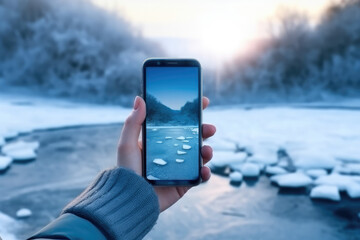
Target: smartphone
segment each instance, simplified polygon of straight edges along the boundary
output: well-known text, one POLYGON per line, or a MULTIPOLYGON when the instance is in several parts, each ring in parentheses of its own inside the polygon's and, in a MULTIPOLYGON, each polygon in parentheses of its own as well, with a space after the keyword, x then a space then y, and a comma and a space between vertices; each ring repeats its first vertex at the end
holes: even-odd
POLYGON ((201 67, 199 61, 192 59, 147 59, 143 65, 143 96, 146 103, 146 118, 143 124, 142 134, 143 142, 143 175, 147 181, 154 185, 175 186, 196 185, 200 183, 201 179, 200 171, 202 164, 202 160, 200 151, 202 144, 202 88, 201 67))

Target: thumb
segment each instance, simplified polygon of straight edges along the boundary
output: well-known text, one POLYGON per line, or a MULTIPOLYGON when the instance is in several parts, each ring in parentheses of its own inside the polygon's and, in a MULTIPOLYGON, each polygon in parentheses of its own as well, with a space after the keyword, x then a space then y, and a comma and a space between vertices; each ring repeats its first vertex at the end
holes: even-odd
POLYGON ((146 105, 144 101, 141 97, 137 96, 135 99, 132 113, 129 115, 124 124, 124 125, 120 139, 119 144, 119 150, 123 152, 129 152, 133 151, 138 148, 138 141, 143 121, 145 120, 146 112, 146 105))

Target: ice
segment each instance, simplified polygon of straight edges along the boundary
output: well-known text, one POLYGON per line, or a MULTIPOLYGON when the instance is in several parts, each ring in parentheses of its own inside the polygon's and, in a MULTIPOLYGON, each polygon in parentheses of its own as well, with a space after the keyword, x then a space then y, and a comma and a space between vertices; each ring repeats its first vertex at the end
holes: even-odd
POLYGON ((192 131, 194 134, 198 134, 199 133, 198 128, 193 128, 192 131))
POLYGON ((310 196, 310 197, 316 199, 325 199, 335 201, 340 201, 341 199, 340 195, 339 190, 336 186, 328 185, 322 185, 314 187, 311 191, 310 196))
POLYGON ((174 144, 175 147, 179 145, 180 144, 174 144))
POLYGON ((152 131, 157 131, 159 129, 155 128, 152 128, 152 131))
POLYGON ((171 139, 173 138, 170 136, 167 136, 164 138, 168 140, 171 139))
POLYGON ((241 167, 240 169, 243 176, 246 177, 258 177, 260 174, 260 169, 259 165, 258 165, 254 163, 244 163, 241 167))
POLYGON ((9 155, 12 152, 16 151, 20 151, 24 149, 30 149, 34 150, 38 149, 40 145, 39 142, 35 141, 31 142, 27 142, 23 141, 20 141, 22 140, 7 144, 6 145, 2 147, 2 151, 5 155, 9 155))
POLYGON ((184 136, 180 136, 180 137, 175 138, 178 140, 185 140, 185 137, 184 136))
POLYGON ((277 175, 270 177, 271 181, 277 183, 279 187, 294 188, 305 187, 311 184, 312 183, 312 179, 303 173, 301 172, 297 172, 295 173, 291 173, 287 174, 277 175))
POLYGON ((5 138, 1 136, 0 137, 0 147, 4 145, 5 143, 5 138))
POLYGON ((186 139, 192 139, 194 137, 186 137, 186 139))
POLYGON ((241 182, 243 178, 243 176, 240 172, 236 171, 235 171, 231 173, 230 172, 229 178, 230 176, 230 181, 233 182, 241 182))
POLYGON ((11 160, 13 159, 7 156, 0 156, 0 172, 5 170, 10 167, 11 164, 13 160, 11 160))
POLYGON ((332 173, 332 174, 324 176, 322 176, 317 179, 316 179, 314 183, 317 185, 328 185, 337 186, 340 191, 346 191, 347 187, 357 182, 349 176, 341 175, 336 173, 332 173))
POLYGON ((327 175, 327 171, 323 169, 310 169, 306 171, 306 174, 311 177, 314 178, 318 178, 318 177, 327 175))
POLYGON ((267 166, 265 170, 266 173, 270 175, 275 175, 288 173, 284 168, 276 166, 267 166))
POLYGON ((160 179, 151 175, 147 175, 147 178, 150 180, 160 180, 160 179))
POLYGON ((189 143, 189 140, 184 140, 181 142, 188 143, 189 143))
POLYGON ((346 190, 348 195, 350 196, 348 197, 355 198, 360 198, 360 184, 356 183, 353 183, 348 185, 346 190))
POLYGON ((176 159, 175 161, 178 163, 183 163, 184 161, 184 159, 176 159))
POLYGON ((186 152, 178 150, 177 151, 178 156, 179 155, 183 155, 187 153, 186 152))
POLYGON ((26 218, 31 216, 32 215, 32 211, 30 209, 24 208, 20 208, 22 209, 19 209, 16 213, 17 218, 26 218))
POLYGON ((157 158, 153 160, 154 163, 158 165, 161 165, 162 166, 167 164, 168 163, 164 160, 159 158, 157 158))
POLYGON ((205 140, 205 143, 209 145, 216 151, 229 151, 234 152, 236 149, 236 145, 234 142, 230 142, 225 140, 214 138, 210 138, 205 140))
POLYGON ((348 164, 337 165, 333 170, 333 172, 342 173, 340 174, 356 175, 360 175, 360 164, 354 163, 346 163, 348 164))
POLYGON ((246 154, 241 152, 239 153, 224 151, 214 151, 213 154, 213 158, 211 162, 212 165, 217 167, 221 167, 234 163, 240 163, 244 161, 247 156, 246 154))
POLYGON ((190 147, 192 146, 184 144, 182 147, 184 150, 188 150, 192 148, 190 147))
POLYGON ((330 153, 322 151, 319 149, 307 149, 302 151, 298 150, 297 152, 289 152, 290 155, 294 161, 296 167, 305 169, 316 168, 330 169, 334 168, 337 163, 335 159, 330 153))
POLYGON ((1 212, 0 213, 0 239, 9 240, 15 240, 17 239, 13 233, 15 233, 17 229, 20 229, 24 226, 17 221, 11 217, 1 212))
POLYGON ((156 143, 160 144, 164 143, 161 141, 156 141, 156 143))

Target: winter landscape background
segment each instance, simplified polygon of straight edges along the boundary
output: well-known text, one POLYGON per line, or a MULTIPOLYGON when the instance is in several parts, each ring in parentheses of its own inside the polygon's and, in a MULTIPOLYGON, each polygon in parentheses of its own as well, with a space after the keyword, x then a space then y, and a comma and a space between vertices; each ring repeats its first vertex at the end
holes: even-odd
POLYGON ((151 4, 141 0, 128 1, 44 0, 0 0, 0 214, 0 236, 4 239, 23 239, 58 216, 63 206, 81 192, 100 170, 114 165, 117 139, 135 96, 141 92, 141 63, 148 57, 193 57, 199 59, 203 66, 204 95, 211 99, 212 104, 204 113, 204 122, 215 123, 218 135, 204 142, 214 148, 214 157, 210 165, 214 174, 210 181, 191 190, 181 201, 161 215, 155 227, 145 239, 360 239, 360 4, 358 0, 302 2, 256 0, 246 4, 235 1, 201 1, 192 5, 187 1, 170 4, 160 0, 154 0, 151 4), (251 31, 259 25, 259 32, 251 31))

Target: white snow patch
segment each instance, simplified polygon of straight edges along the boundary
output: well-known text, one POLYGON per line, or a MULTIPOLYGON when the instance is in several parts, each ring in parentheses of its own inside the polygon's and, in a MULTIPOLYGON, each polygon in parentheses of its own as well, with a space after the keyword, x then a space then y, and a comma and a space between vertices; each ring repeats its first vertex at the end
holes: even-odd
POLYGON ((20 208, 22 209, 19 209, 16 213, 17 218, 26 218, 31 216, 32 215, 32 211, 30 209, 24 208, 20 208))
POLYGON ((0 171, 7 169, 11 164, 13 160, 11 160, 13 159, 7 156, 0 156, 0 171))
POLYGON ((184 136, 180 136, 180 137, 175 138, 178 140, 185 140, 185 137, 184 136))
POLYGON ((187 153, 184 151, 177 150, 177 154, 179 155, 183 155, 187 153))
POLYGON ((318 178, 318 177, 327 175, 327 171, 323 169, 310 169, 306 171, 306 174, 311 177, 314 178, 318 178))
POLYGON ((156 141, 156 143, 160 144, 164 143, 161 141, 156 141))
POLYGON ((175 161, 178 163, 183 163, 184 161, 184 159, 176 159, 175 161))
POLYGON ((159 158, 157 158, 153 160, 154 163, 158 165, 161 165, 162 166, 167 164, 168 163, 164 160, 159 158))
POLYGON ((339 192, 339 190, 336 186, 328 185, 320 185, 315 187, 311 190, 310 197, 316 199, 326 199, 334 201, 340 201, 341 199, 339 192))
POLYGON ((236 171, 235 171, 231 173, 230 172, 229 178, 230 176, 230 181, 233 182, 241 182, 243 178, 243 176, 240 172, 236 171))
POLYGON ((355 183, 355 180, 353 179, 349 176, 341 175, 336 173, 332 173, 332 174, 324 176, 322 176, 317 179, 316 179, 314 183, 317 185, 328 185, 337 186, 340 191, 344 191, 348 188, 347 187, 355 183))
POLYGON ((7 153, 7 157, 8 156, 13 159, 14 162, 21 162, 28 161, 36 159, 37 155, 34 150, 29 148, 25 148, 25 149, 14 150, 7 153))
POLYGON ((243 162, 247 156, 246 154, 242 152, 238 153, 225 151, 214 151, 212 161, 210 161, 211 165, 215 166, 216 167, 223 167, 230 164, 234 164, 243 162))
POLYGON ((188 150, 192 148, 190 145, 187 145, 185 144, 181 147, 185 150, 188 150))
POLYGON ((147 179, 152 180, 160 180, 160 179, 151 175, 147 175, 147 179))
POLYGON ((265 172, 270 175, 276 175, 288 173, 284 168, 276 166, 266 166, 265 172))
POLYGON ((312 183, 312 179, 306 175, 300 172, 295 172, 297 173, 291 173, 287 174, 277 175, 270 177, 271 181, 276 183, 280 186, 278 187, 296 188, 301 187, 305 187, 311 184, 312 183))
POLYGON ((258 177, 260 174, 260 169, 259 165, 258 165, 254 163, 244 163, 240 168, 240 170, 243 176, 246 177, 258 177))
POLYGON ((313 149, 309 148, 311 149, 306 149, 301 151, 299 150, 296 152, 289 152, 290 155, 293 160, 296 167, 305 169, 318 168, 327 169, 331 169, 335 167, 337 163, 334 156, 333 156, 327 151, 323 151, 319 149, 313 149))
POLYGON ((30 149, 34 150, 38 149, 40 145, 39 142, 35 141, 31 142, 27 142, 21 140, 7 144, 6 145, 2 147, 2 152, 7 155, 12 152, 20 151, 21 150, 26 149, 30 149))
POLYGON ((355 183, 348 185, 346 190, 348 195, 352 198, 360 198, 360 184, 356 183, 355 183))

